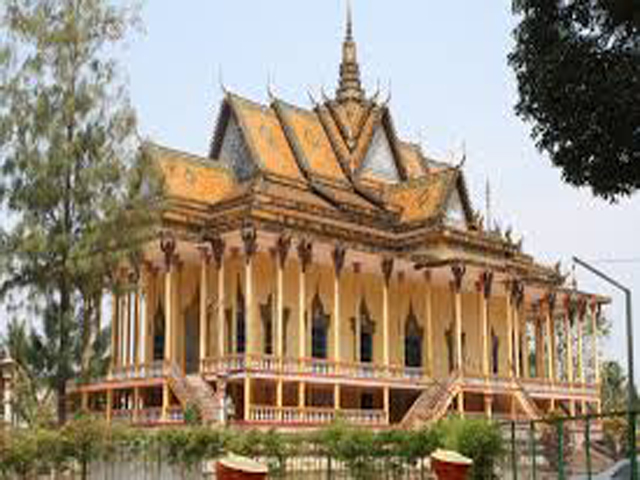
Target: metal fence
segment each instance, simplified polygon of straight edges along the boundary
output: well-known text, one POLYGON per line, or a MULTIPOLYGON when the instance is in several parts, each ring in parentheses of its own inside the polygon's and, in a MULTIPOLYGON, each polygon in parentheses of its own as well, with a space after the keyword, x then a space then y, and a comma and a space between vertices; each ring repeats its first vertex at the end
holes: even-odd
MULTIPOLYGON (((402 480, 429 480, 433 478, 428 468, 428 460, 409 463, 403 459, 387 458, 374 460, 361 465, 348 465, 330 457, 314 456, 297 456, 284 459, 282 463, 274 463, 274 459, 260 458, 255 459, 269 465, 269 479, 276 480, 402 480)), ((172 466, 161 460, 140 460, 123 458, 118 461, 97 462, 92 465, 89 471, 89 480, 215 480, 215 462, 198 463, 189 468, 182 466, 172 466)))
POLYGON ((638 447, 636 432, 638 412, 617 412, 570 417, 559 417, 527 422, 502 422, 501 426, 507 450, 501 466, 500 478, 519 480, 590 480, 603 473, 609 474, 606 478, 639 480, 637 461, 638 447))

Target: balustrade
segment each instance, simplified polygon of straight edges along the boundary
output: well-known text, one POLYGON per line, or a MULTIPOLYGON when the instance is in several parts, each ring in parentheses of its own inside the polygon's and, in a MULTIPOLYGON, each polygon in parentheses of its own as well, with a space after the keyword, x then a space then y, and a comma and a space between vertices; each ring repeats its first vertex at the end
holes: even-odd
POLYGON ((254 405, 250 407, 249 418, 250 422, 263 423, 306 424, 310 425, 325 424, 333 422, 338 416, 349 423, 361 425, 376 425, 378 426, 386 424, 386 415, 384 411, 380 410, 360 410, 344 409, 337 412, 333 409, 329 408, 305 407, 283 407, 254 405))

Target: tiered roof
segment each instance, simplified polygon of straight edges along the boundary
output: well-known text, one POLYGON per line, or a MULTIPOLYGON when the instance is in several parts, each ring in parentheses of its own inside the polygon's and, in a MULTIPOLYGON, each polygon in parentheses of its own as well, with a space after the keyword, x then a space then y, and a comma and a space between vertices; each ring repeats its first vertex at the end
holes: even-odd
POLYGON ((261 223, 263 228, 275 230, 294 230, 328 240, 357 244, 360 248, 409 256, 417 263, 449 261, 468 256, 528 274, 547 282, 560 282, 557 271, 536 265, 509 236, 483 230, 482 218, 473 210, 461 168, 434 161, 426 157, 418 145, 401 141, 397 136, 387 101, 380 101, 377 94, 369 98, 362 87, 352 24, 349 17, 340 70, 340 78, 334 99, 312 100, 311 108, 297 107, 271 95, 268 105, 257 103, 226 91, 207 158, 199 157, 152 145, 165 176, 169 195, 174 203, 166 218, 168 223, 181 224, 191 233, 201 228, 223 230, 236 228, 248 219, 261 223), (435 245, 447 247, 448 259, 432 252, 435 245))

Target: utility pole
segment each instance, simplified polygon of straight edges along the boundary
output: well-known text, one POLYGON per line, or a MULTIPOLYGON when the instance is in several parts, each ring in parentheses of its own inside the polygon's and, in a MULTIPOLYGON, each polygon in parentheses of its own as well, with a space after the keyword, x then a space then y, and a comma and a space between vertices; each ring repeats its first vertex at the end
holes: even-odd
POLYGON ((631 467, 632 479, 638 480, 636 449, 636 427, 635 422, 636 394, 634 376, 634 353, 633 334, 632 311, 632 291, 628 288, 601 271, 584 261, 574 256, 573 261, 580 266, 584 268, 607 282, 623 292, 625 297, 627 347, 628 379, 628 434, 629 458, 631 467))

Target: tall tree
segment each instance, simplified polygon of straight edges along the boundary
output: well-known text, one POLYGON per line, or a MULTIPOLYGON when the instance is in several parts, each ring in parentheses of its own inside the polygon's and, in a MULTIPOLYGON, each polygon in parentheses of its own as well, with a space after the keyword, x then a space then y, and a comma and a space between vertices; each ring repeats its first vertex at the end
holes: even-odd
POLYGON ((516 107, 518 115, 533 125, 532 134, 539 148, 549 154, 553 164, 561 168, 563 179, 574 186, 589 186, 595 195, 611 200, 632 194, 640 188, 640 5, 637 0, 513 0, 514 9, 521 19, 515 31, 515 47, 510 56, 510 63, 515 71, 519 87, 519 101, 516 107))
MULTIPOLYGON (((50 377, 55 386, 59 422, 64 422, 66 415, 65 401, 67 380, 78 374, 74 360, 77 336, 82 336, 84 349, 88 350, 99 328, 100 300, 106 288, 112 287, 112 272, 126 259, 138 252, 157 220, 162 192, 161 183, 149 157, 139 148, 135 116, 120 76, 115 55, 118 47, 138 21, 137 10, 125 2, 112 3, 108 0, 6 0, 1 8, 0 92, 0 205, 9 215, 9 228, 1 234, 2 294, 17 290, 28 298, 43 321, 41 343, 50 377)), ((87 353, 83 367, 90 367, 87 353)))

